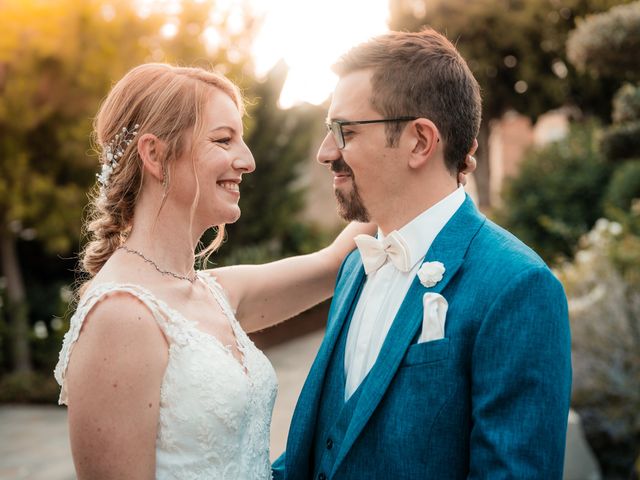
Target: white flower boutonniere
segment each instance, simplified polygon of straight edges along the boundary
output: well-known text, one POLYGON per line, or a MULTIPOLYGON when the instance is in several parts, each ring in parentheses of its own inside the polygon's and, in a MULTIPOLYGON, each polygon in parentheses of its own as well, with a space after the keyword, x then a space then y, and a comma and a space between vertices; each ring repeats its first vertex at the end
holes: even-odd
POLYGON ((446 270, 444 264, 438 261, 432 262, 426 262, 422 265, 418 271, 418 276, 421 282, 425 287, 429 288, 434 286, 440 281, 441 281, 446 270))

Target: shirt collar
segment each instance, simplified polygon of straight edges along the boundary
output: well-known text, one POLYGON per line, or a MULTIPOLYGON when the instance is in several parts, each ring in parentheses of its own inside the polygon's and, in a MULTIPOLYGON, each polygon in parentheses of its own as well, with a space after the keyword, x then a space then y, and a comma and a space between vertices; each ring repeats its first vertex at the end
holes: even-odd
MULTIPOLYGON (((420 214, 401 228, 398 232, 407 245, 409 252, 410 264, 412 268, 424 257, 435 239, 440 232, 464 202, 466 197, 464 189, 461 185, 453 192, 420 214)), ((384 239, 384 235, 379 228, 378 233, 378 239, 384 239)))

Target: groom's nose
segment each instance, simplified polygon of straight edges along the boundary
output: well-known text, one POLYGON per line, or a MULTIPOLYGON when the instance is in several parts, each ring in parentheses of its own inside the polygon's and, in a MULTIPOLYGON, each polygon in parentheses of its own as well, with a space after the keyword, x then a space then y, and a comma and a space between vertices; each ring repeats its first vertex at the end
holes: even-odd
POLYGON ((328 132, 318 150, 317 155, 317 161, 322 164, 328 165, 332 162, 341 159, 341 153, 336 144, 334 138, 332 134, 328 132))

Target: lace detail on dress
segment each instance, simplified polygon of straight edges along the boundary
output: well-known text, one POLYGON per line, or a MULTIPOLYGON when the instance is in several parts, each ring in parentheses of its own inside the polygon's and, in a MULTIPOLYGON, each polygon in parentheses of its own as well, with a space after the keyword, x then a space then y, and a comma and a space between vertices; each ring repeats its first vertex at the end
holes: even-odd
POLYGON ((269 430, 277 386, 275 372, 267 359, 256 347, 239 325, 222 288, 211 275, 198 272, 199 277, 208 285, 230 323, 243 358, 242 365, 217 338, 198 329, 197 322, 190 321, 139 285, 102 284, 86 292, 71 320, 70 328, 65 336, 55 376, 61 387, 60 403, 66 403, 65 374, 73 346, 77 340, 85 317, 97 302, 113 292, 127 292, 139 299, 149 308, 169 342, 169 357, 161 388, 159 422, 156 443, 156 479, 268 479, 272 477, 269 456, 269 430))

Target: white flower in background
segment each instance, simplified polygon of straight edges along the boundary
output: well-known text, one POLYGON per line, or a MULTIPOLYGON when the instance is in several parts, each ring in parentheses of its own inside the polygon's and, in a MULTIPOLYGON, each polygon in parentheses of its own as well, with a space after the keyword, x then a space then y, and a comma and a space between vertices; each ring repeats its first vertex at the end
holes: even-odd
POLYGON ((609 224, 608 231, 609 233, 614 236, 618 236, 622 233, 623 229, 621 225, 617 222, 612 222, 609 224))
POLYGON ((48 330, 46 325, 44 321, 40 320, 38 320, 34 325, 34 333, 36 337, 40 339, 44 339, 48 337, 48 330))

